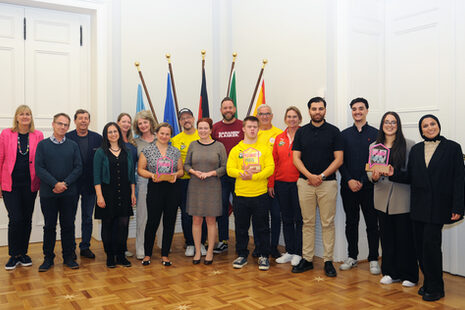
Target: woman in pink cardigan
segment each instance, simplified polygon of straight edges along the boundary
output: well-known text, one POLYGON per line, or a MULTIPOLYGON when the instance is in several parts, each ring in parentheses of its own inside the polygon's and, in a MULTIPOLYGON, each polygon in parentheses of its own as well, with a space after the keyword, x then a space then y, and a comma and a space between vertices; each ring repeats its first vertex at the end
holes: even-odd
POLYGON ((35 129, 31 109, 25 105, 20 105, 16 110, 13 122, 13 127, 3 130, 0 135, 0 198, 3 198, 8 212, 9 221, 8 228, 8 242, 10 259, 5 266, 5 270, 14 270, 17 265, 26 266, 32 266, 31 258, 27 254, 29 241, 31 230, 31 223, 35 200, 39 189, 39 179, 36 175, 34 166, 35 164, 35 154, 37 145, 43 138, 43 133, 35 129))

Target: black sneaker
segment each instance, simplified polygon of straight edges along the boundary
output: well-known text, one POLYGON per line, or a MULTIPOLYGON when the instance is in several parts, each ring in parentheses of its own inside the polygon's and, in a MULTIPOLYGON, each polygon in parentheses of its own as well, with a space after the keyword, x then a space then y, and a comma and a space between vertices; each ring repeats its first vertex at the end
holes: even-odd
POLYGON ((216 254, 218 254, 228 250, 228 241, 226 240, 222 240, 224 241, 220 241, 214 249, 213 252, 216 254))
POLYGON ((21 266, 26 266, 24 267, 30 266, 32 265, 32 261, 30 257, 27 255, 21 255, 19 258, 18 256, 19 264, 20 262, 21 266))
POLYGON ((95 258, 95 254, 89 249, 82 249, 80 252, 80 256, 88 258, 93 259, 95 258))
POLYGON ((236 269, 240 269, 244 267, 247 263, 247 259, 246 257, 238 256, 233 262, 233 267, 236 269))
POLYGON ((324 269, 326 276, 331 277, 336 277, 337 275, 337 273, 333 265, 332 261, 326 261, 324 265, 324 269))
POLYGON ((297 266, 294 266, 292 269, 292 273, 302 273, 306 271, 310 270, 314 268, 313 263, 314 262, 310 262, 302 258, 297 266))
POLYGON ((259 270, 265 270, 263 271, 269 270, 270 266, 268 257, 261 256, 263 257, 259 257, 258 262, 259 266, 259 270))
POLYGON ((73 259, 69 259, 64 261, 64 264, 71 269, 79 269, 79 264, 73 259))
POLYGON ((20 263, 19 259, 13 256, 12 255, 6 264, 5 267, 6 270, 12 270, 16 269, 16 266, 20 264, 20 263))
POLYGON ((117 257, 116 264, 121 265, 125 267, 131 267, 132 265, 130 261, 126 259, 125 255, 121 255, 117 257))
POLYGON ((106 262, 106 266, 109 268, 115 268, 116 266, 114 255, 108 255, 107 258, 106 262))
POLYGON ((45 259, 43 263, 39 267, 39 272, 44 272, 49 270, 54 264, 55 263, 51 260, 45 259))

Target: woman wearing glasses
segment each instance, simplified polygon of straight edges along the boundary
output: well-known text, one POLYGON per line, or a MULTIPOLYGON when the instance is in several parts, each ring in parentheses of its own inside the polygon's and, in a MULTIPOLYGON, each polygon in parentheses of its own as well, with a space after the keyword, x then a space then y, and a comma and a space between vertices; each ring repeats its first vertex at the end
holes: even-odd
MULTIPOLYGON (((375 167, 374 172, 368 172, 368 177, 374 184, 374 204, 378 214, 382 251, 382 265, 381 267, 383 276, 379 283, 384 284, 389 284, 402 281, 402 286, 409 287, 415 286, 418 281, 418 268, 414 246, 412 227, 412 222, 410 218, 410 185, 390 181, 388 177, 384 176, 375 167)), ((395 169, 401 170, 405 170, 407 166, 407 160, 409 152, 414 143, 413 141, 405 139, 402 132, 401 121, 397 113, 393 112, 386 112, 383 116, 381 121, 377 141, 370 145, 381 144, 390 149, 389 162, 395 169)))

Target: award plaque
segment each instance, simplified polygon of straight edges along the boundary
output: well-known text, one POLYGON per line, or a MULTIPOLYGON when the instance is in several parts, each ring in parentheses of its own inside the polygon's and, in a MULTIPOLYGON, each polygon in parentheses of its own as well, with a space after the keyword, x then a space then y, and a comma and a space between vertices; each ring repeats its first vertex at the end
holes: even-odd
POLYGON ((375 144, 369 148, 369 155, 368 162, 366 165, 366 171, 372 171, 376 168, 380 172, 388 173, 389 171, 389 161, 390 149, 385 146, 382 144, 375 144))
POLYGON ((244 150, 242 156, 243 154, 243 170, 246 170, 251 169, 253 173, 257 173, 261 171, 261 166, 259 161, 261 153, 257 150, 253 148, 249 148, 245 150, 244 150))
POLYGON ((156 169, 156 176, 157 174, 159 180, 162 181, 171 181, 174 179, 173 170, 173 162, 170 158, 166 157, 162 157, 157 160, 156 169))

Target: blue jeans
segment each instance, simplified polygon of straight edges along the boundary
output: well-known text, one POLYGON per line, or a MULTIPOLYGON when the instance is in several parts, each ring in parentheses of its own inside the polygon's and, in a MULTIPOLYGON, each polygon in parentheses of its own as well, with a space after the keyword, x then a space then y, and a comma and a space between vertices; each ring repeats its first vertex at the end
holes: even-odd
POLYGON ((234 198, 235 179, 225 175, 221 177, 222 193, 222 216, 217 217, 218 227, 218 235, 219 241, 229 240, 229 210, 230 200, 229 200, 231 193, 234 198))
POLYGON ((236 242, 236 251, 238 256, 247 257, 249 253, 247 246, 248 246, 249 238, 248 232, 251 218, 256 227, 256 233, 254 233, 254 239, 258 255, 268 257, 270 250, 270 246, 269 217, 268 215, 270 203, 270 198, 267 193, 256 197, 250 197, 234 196, 234 203, 235 226, 236 242))
POLYGON ((303 222, 299 202, 296 182, 289 182, 275 181, 275 186, 274 186, 276 198, 279 202, 283 225, 283 231, 286 249, 288 253, 302 256, 302 228, 303 222))
MULTIPOLYGON (((271 217, 271 248, 276 247, 278 246, 281 228, 281 223, 280 206, 277 198, 269 198, 271 201, 269 211, 269 213, 271 217)), ((256 236, 257 227, 256 226, 253 219, 252 220, 252 224, 253 232, 254 236, 256 236)), ((256 248, 260 247, 259 246, 260 241, 254 239, 255 241, 256 248)))
POLYGON ((96 202, 96 194, 92 193, 82 193, 81 196, 81 241, 78 247, 82 250, 89 249, 90 245, 91 235, 92 237, 93 223, 93 213, 96 202))

